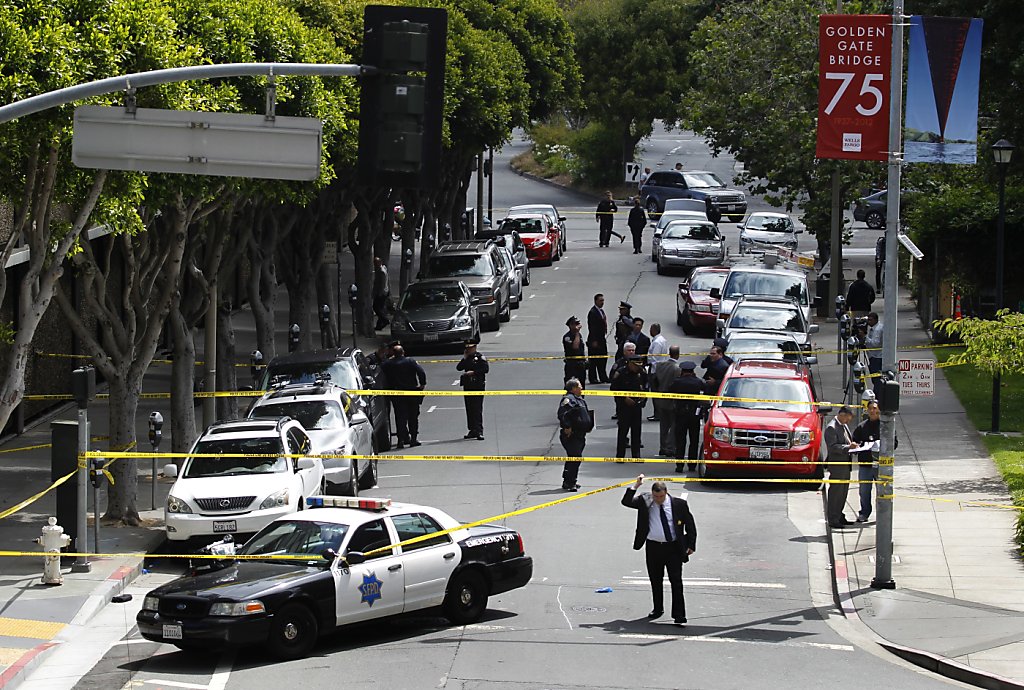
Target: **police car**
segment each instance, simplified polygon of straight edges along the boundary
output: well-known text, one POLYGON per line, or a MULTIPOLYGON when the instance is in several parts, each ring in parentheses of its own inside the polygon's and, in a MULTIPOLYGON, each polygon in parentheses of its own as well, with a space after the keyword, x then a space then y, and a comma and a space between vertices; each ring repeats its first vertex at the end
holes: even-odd
POLYGON ((236 553, 263 558, 208 560, 182 577, 149 592, 136 619, 141 634, 148 640, 173 644, 182 649, 208 649, 215 646, 263 644, 278 658, 291 659, 307 655, 320 635, 342 625, 436 607, 456 626, 477 622, 486 609, 488 597, 527 585, 532 576, 533 560, 524 553, 523 541, 518 532, 495 525, 467 527, 437 508, 378 499, 314 496, 306 500, 311 509, 275 520, 251 539, 236 553), (424 539, 400 546, 394 545, 420 537, 424 539))

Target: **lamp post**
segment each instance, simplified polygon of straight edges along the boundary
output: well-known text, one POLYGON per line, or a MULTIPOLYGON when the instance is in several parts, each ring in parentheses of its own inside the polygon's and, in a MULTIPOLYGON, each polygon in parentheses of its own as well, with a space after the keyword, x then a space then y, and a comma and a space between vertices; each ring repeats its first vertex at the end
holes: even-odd
MULTIPOLYGON (((997 314, 1003 307, 1004 262, 1005 181, 1006 173, 1015 146, 1004 139, 1000 139, 992 147, 994 157, 999 176, 999 207, 997 223, 996 254, 996 276, 995 309, 997 314)), ((1000 398, 1001 372, 997 371, 993 377, 992 398, 991 433, 1000 433, 1000 398)))

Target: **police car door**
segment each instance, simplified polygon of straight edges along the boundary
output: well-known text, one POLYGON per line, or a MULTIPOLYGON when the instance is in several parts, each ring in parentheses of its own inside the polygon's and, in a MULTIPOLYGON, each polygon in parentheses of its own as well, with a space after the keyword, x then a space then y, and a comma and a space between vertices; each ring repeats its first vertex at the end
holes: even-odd
MULTIPOLYGON (((405 610, 410 611, 440 605, 443 600, 448 581, 452 573, 461 560, 461 549, 447 533, 402 547, 405 576, 405 610)), ((389 516, 395 527, 398 540, 402 541, 439 532, 443 529, 435 520, 424 512, 389 516)))
MULTIPOLYGON (((340 558, 331 566, 336 588, 336 613, 338 625, 401 613, 404 606, 404 595, 405 573, 402 563, 402 557, 389 551, 376 555, 372 555, 363 563, 345 567, 340 558)), ((367 552, 394 543, 393 536, 382 518, 359 526, 355 529, 345 548, 345 552, 354 551, 367 552)))
MULTIPOLYGON (((314 459, 314 466, 296 469, 301 483, 301 500, 318 493, 323 477, 323 471, 322 460, 314 459)), ((307 435, 297 429, 287 430, 288 453, 292 455, 307 455, 311 450, 311 443, 307 435)), ((297 458, 294 462, 298 462, 297 458)))

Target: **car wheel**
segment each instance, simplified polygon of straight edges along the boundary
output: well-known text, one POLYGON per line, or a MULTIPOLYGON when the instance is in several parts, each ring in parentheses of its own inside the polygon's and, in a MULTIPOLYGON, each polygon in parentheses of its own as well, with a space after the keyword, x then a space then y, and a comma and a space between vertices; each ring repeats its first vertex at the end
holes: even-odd
POLYGON ((367 490, 374 488, 378 482, 378 460, 374 459, 369 461, 367 470, 359 477, 358 484, 358 489, 367 490))
POLYGON ((484 578, 477 570, 462 570, 450 582, 442 606, 444 615, 455 625, 465 625, 473 623, 479 620, 486 609, 488 595, 484 578))
POLYGON ((384 422, 380 431, 376 436, 374 440, 375 452, 388 451, 392 448, 391 433, 391 426, 390 415, 385 409, 384 422))
POLYGON ((510 299, 506 301, 503 311, 499 312, 499 317, 498 317, 501 322, 508 322, 511 318, 511 309, 510 304, 511 300, 510 299))
POLYGON ((555 245, 552 250, 552 262, 556 262, 561 260, 561 249, 559 245, 555 245))
POLYGON ((307 655, 317 640, 318 634, 318 624, 314 615, 307 607, 300 604, 291 604, 285 606, 271 618, 270 629, 267 642, 268 650, 276 657, 283 660, 289 660, 301 658, 307 655))
POLYGON ((647 213, 656 215, 660 213, 659 212, 657 201, 653 198, 648 198, 647 205, 646 203, 647 213))
POLYGON ((880 229, 885 223, 885 218, 883 214, 876 210, 874 210, 869 212, 866 216, 865 222, 870 229, 880 229))
MULTIPOLYGON (((811 476, 812 479, 819 480, 824 480, 824 465, 818 463, 814 471, 811 476)), ((812 484, 808 484, 807 486, 815 490, 819 488, 812 484)))
POLYGON ((714 478, 714 472, 702 459, 697 464, 697 473, 699 480, 703 482, 714 478))
POLYGON ((349 479, 344 484, 340 486, 341 495, 353 497, 358 496, 358 484, 357 480, 358 474, 358 463, 353 459, 350 463, 349 479))
POLYGON ((661 261, 657 262, 657 266, 656 270, 658 275, 664 275, 666 271, 664 267, 662 266, 661 261))
POLYGON ((526 286, 530 286, 530 269, 528 263, 524 274, 523 285, 526 286))
POLYGON ((683 314, 681 315, 682 319, 680 324, 685 334, 689 335, 693 335, 696 333, 696 329, 692 323, 688 306, 684 306, 683 314))

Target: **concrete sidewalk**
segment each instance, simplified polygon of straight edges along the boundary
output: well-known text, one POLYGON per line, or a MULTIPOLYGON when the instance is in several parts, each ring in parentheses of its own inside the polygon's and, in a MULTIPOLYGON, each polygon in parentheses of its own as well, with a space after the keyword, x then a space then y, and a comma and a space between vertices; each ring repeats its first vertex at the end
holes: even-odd
MULTIPOLYGON (((984 687, 1024 687, 1024 567, 1014 537, 1016 518, 1015 510, 964 506, 964 500, 1010 504, 1006 485, 961 404, 938 368, 933 397, 903 397, 897 423, 899 446, 896 453, 892 575, 898 587, 894 590, 871 590, 875 558, 874 514, 869 523, 831 531, 839 596, 846 616, 859 619, 880 637, 890 651, 936 672, 984 687)), ((901 348, 929 344, 927 334, 906 294, 901 292, 897 338, 901 348)), ((851 489, 847 513, 851 519, 858 512, 859 496, 851 489)), ((914 358, 932 358, 927 349, 899 353, 914 358)), ((836 326, 828 323, 822 330, 834 336, 836 326)), ((852 260, 846 272, 864 267, 852 260)))

